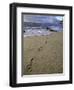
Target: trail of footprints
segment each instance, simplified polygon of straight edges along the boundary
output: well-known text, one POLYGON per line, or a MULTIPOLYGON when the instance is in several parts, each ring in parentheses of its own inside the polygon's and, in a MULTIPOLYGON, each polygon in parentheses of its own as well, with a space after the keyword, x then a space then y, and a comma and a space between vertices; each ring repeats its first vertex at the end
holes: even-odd
MULTIPOLYGON (((30 63, 26 65, 26 71, 28 72, 32 72, 32 66, 34 59, 35 58, 31 58, 30 63)), ((37 49, 39 52, 43 50, 43 47, 41 46, 37 49)), ((47 44, 47 41, 45 41, 45 44, 47 44)))
POLYGON ((26 66, 26 70, 30 72, 32 71, 32 66, 34 58, 31 58, 30 63, 26 66))

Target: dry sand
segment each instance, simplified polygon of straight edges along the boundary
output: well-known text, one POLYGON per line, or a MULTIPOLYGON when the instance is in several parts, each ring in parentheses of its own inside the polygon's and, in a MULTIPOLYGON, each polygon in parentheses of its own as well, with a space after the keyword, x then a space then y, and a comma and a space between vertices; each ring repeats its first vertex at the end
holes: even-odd
POLYGON ((63 32, 54 32, 50 35, 46 36, 35 36, 23 37, 23 75, 27 75, 42 74, 52 74, 59 73, 63 73, 63 32))

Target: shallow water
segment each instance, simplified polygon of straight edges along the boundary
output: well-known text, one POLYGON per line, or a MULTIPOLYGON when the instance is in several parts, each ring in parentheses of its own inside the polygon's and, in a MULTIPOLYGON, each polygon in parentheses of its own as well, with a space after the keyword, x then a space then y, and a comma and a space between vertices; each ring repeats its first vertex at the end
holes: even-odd
POLYGON ((45 29, 38 27, 28 27, 24 28, 23 32, 24 30, 24 37, 29 36, 35 36, 46 35, 50 35, 52 32, 52 31, 49 30, 53 30, 53 32, 55 31, 59 32, 64 30, 63 29, 62 27, 57 27, 59 26, 55 27, 57 26, 51 26, 50 29, 47 29, 43 28, 45 29))

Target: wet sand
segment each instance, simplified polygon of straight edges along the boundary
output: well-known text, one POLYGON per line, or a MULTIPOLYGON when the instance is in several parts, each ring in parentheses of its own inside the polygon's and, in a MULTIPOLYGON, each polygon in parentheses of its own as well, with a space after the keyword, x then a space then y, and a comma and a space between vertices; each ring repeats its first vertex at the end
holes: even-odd
POLYGON ((35 36, 23 37, 23 68, 22 66, 23 70, 22 74, 24 75, 28 75, 43 74, 52 74, 59 73, 63 73, 63 32, 54 32, 50 35, 42 36, 35 36))

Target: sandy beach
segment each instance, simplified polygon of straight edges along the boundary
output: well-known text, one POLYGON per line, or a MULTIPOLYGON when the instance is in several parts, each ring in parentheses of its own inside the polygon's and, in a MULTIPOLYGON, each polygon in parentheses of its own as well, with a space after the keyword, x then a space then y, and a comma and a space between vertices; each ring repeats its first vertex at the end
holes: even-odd
POLYGON ((23 71, 22 74, 24 75, 28 75, 43 74, 52 74, 59 73, 63 73, 63 32, 54 32, 49 35, 37 36, 32 36, 24 37, 23 35, 23 68, 22 66, 23 71))

